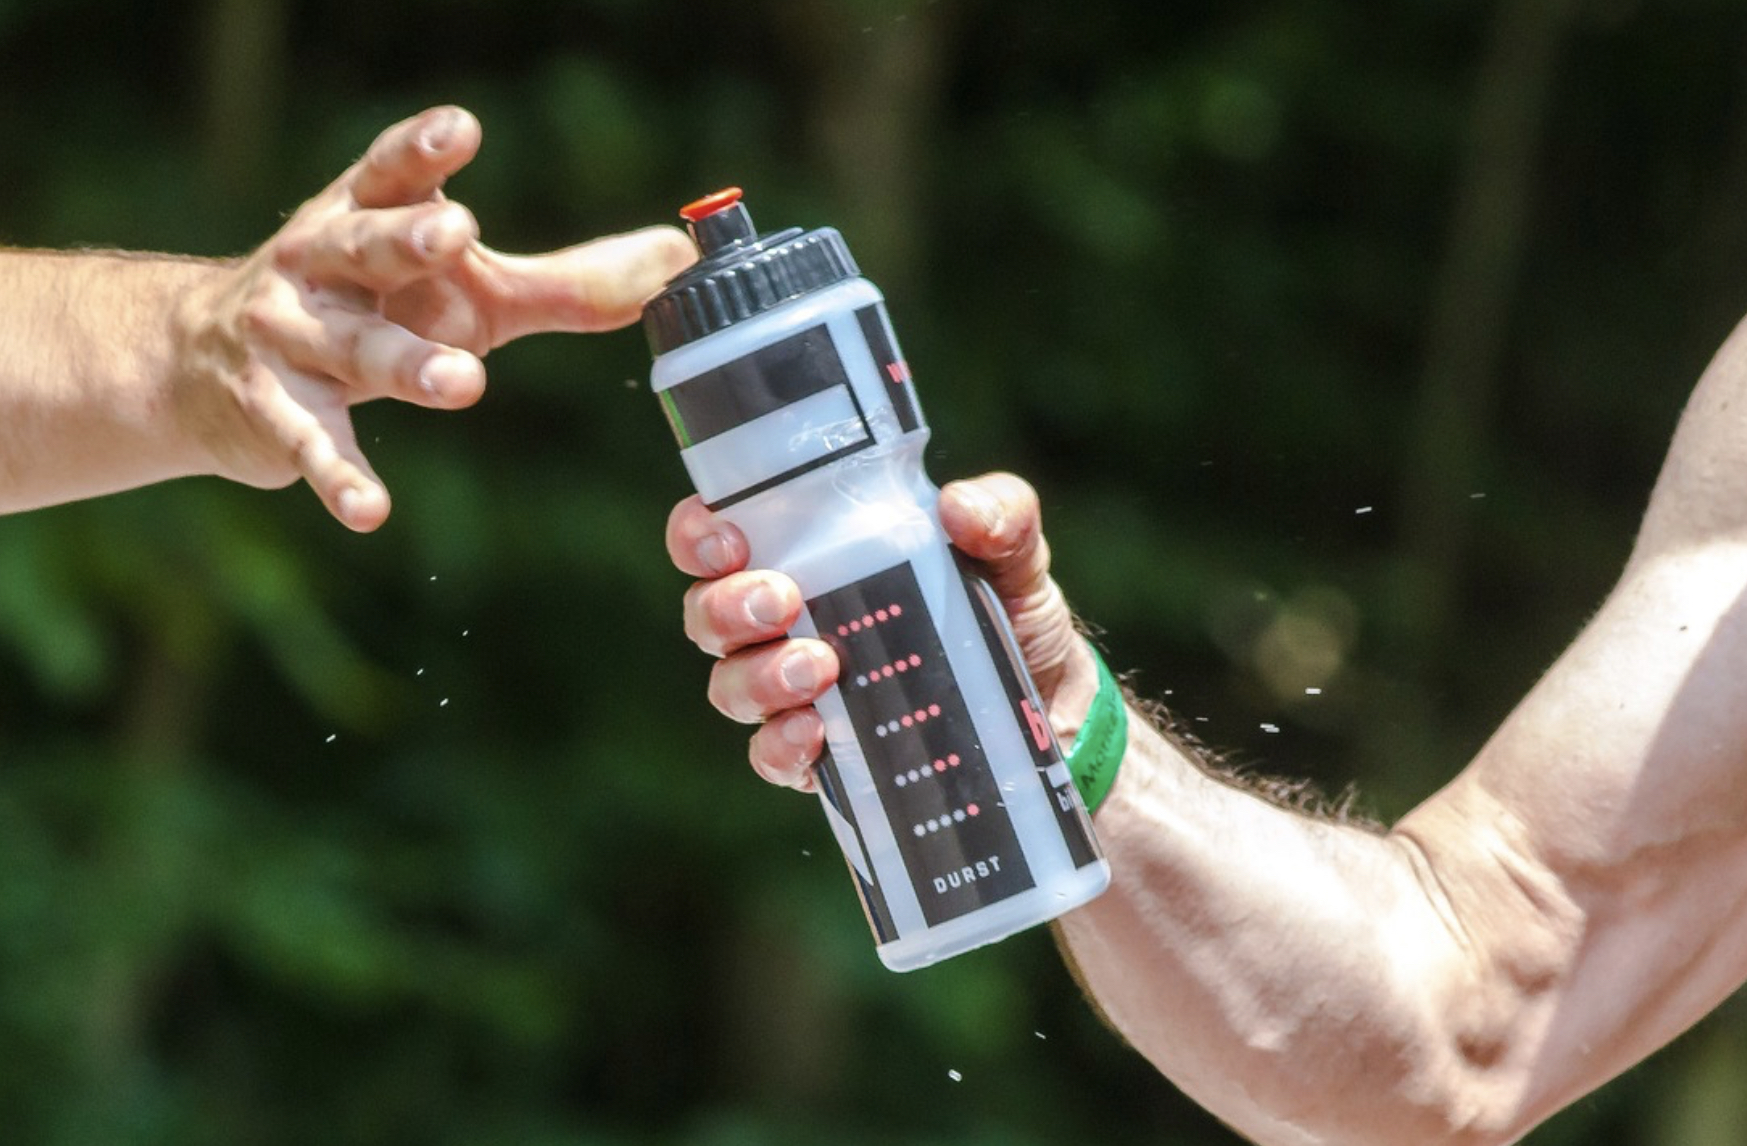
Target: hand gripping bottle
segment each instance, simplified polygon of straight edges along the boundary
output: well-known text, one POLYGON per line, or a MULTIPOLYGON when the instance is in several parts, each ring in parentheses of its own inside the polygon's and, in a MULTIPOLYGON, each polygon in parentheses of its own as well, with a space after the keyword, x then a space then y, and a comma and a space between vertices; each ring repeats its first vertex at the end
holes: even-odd
POLYGON ((883 962, 894 970, 911 970, 1005 937, 1089 901, 1107 886, 1110 874, 998 601, 948 544, 937 518, 938 491, 923 471, 928 431, 878 289, 860 274, 839 232, 830 228, 757 234, 737 189, 728 189, 682 209, 703 257, 647 304, 643 320, 655 357, 651 380, 679 444, 684 465, 703 502, 744 531, 754 567, 781 569, 798 583, 806 606, 790 635, 824 639, 841 660, 840 680, 818 701, 827 747, 816 766, 824 813, 849 864, 883 962))

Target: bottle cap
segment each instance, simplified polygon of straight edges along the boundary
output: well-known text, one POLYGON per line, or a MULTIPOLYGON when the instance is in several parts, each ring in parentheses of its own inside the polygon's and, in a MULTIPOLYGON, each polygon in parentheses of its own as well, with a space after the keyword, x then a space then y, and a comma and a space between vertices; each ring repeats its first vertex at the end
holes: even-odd
POLYGON ((833 228, 790 229, 759 236, 743 202, 741 188, 730 187, 699 199, 679 211, 701 252, 701 260, 669 282, 644 308, 644 327, 653 353, 658 355, 747 319, 797 297, 858 276, 860 272, 841 235, 833 228))

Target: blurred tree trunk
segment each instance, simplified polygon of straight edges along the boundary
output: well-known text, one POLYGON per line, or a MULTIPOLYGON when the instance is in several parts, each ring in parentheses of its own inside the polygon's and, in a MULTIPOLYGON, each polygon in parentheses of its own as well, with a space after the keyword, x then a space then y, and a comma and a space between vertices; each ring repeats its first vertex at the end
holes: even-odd
POLYGON ((809 0, 772 11, 772 18, 789 31, 796 56, 813 67, 816 95, 808 131, 831 179, 833 197, 842 210, 835 222, 844 232, 862 265, 877 269, 877 279, 889 297, 904 297, 917 263, 921 234, 919 206, 933 153, 931 124, 937 119, 958 12, 954 5, 864 3, 845 5, 842 0, 809 0))
POLYGON ((114 772, 101 783, 110 793, 102 802, 101 846, 95 857, 105 940, 94 952, 84 999, 85 1043, 93 1077, 109 1105, 97 1112, 120 1127, 152 1071, 147 1027, 164 981, 179 953, 178 942, 191 909, 189 895, 198 882, 199 842, 189 838, 181 800, 187 781, 186 770, 207 706, 212 677, 200 669, 217 655, 211 641, 199 638, 191 648, 188 634, 201 631, 197 625, 179 632, 147 631, 141 651, 126 663, 131 686, 124 700, 113 739, 114 772))
POLYGON ((1469 548, 1470 496, 1475 492, 1524 243, 1524 234, 1550 93, 1562 45, 1582 0, 1505 0, 1495 10, 1489 43, 1480 65, 1464 162, 1448 232, 1448 248, 1434 288, 1423 376, 1409 439, 1401 514, 1404 525, 1405 570, 1398 610, 1411 659, 1432 658, 1450 633, 1469 548))
MULTIPOLYGON (((172 614, 165 623, 182 631, 150 630, 130 667, 132 684, 115 737, 117 799, 108 804, 101 877, 120 920, 94 965, 85 1014, 94 1067, 115 1092, 126 1097, 147 1072, 146 1027, 158 988, 178 953, 175 945, 189 907, 186 897, 193 882, 194 844, 182 837, 175 794, 187 780, 182 771, 193 750, 212 684, 210 675, 199 670, 217 651, 208 638, 187 642, 204 627, 172 614)), ((246 201, 264 194, 281 135, 288 11, 286 0, 210 0, 196 28, 202 71, 202 164, 208 186, 223 199, 246 201)))
MULTIPOLYGON (((831 180, 835 218, 857 256, 891 298, 907 297, 919 252, 919 206, 932 152, 930 126, 938 112, 951 44, 946 5, 844 4, 844 0, 810 0, 767 8, 766 16, 788 36, 789 52, 812 73, 808 134, 831 180)), ((780 937, 755 927, 744 936, 745 945, 726 960, 737 998, 749 1004, 728 1007, 723 1045, 733 1057, 719 1072, 769 1102, 806 1103, 827 1095, 840 1077, 843 1041, 854 1026, 842 983, 820 974, 811 956, 780 937)), ((846 879, 841 894, 854 895, 846 879)))
POLYGON ((221 195, 245 199, 262 192, 279 140, 283 105, 288 8, 285 0, 209 0, 202 25, 204 70, 204 162, 209 181, 221 195))

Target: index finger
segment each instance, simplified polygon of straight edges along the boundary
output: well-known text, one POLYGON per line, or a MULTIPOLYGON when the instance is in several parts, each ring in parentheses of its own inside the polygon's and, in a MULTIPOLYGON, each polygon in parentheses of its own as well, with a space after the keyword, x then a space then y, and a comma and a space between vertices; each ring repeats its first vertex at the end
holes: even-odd
POLYGON ((475 157, 483 134, 476 117, 460 107, 449 106, 430 109, 382 131, 346 177, 353 200, 362 208, 404 206, 436 199, 445 180, 475 157))
POLYGON ((666 547, 671 560, 679 570, 694 577, 717 578, 745 568, 750 558, 749 548, 743 535, 738 528, 710 511, 696 494, 677 504, 670 514, 666 528, 666 547))
POLYGON ((508 255, 481 246, 475 251, 492 315, 493 338, 498 345, 529 334, 551 332, 587 333, 617 329, 639 320, 645 302, 698 257, 697 248, 685 234, 672 226, 656 225, 625 233, 602 237, 561 250, 538 255, 508 255))

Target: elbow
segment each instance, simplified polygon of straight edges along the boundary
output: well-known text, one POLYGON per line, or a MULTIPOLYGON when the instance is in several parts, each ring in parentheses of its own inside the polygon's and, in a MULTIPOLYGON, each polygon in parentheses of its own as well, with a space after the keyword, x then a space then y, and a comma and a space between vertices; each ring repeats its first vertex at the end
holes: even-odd
POLYGON ((1341 1024, 1338 1052, 1307 1055, 1289 1039, 1254 1038, 1215 1072, 1174 1079, 1186 1092, 1257 1146, 1510 1146, 1534 1128, 1521 1106, 1522 1076, 1515 1068, 1512 1044, 1495 1039, 1477 1038, 1441 1023, 1413 1022, 1397 1011, 1395 1022, 1380 1023, 1374 1010, 1366 1019, 1341 1024))
POLYGON ((1441 975, 1417 960, 1374 964, 1372 982, 1381 989, 1361 1001, 1349 999, 1340 1008, 1324 1008, 1303 1027, 1318 1031, 1313 1047, 1289 1032, 1258 1030, 1246 1043, 1228 1078, 1244 1080, 1240 1090, 1226 1092, 1224 1118, 1263 1146, 1507 1146, 1531 1132, 1537 1121, 1529 1097, 1538 1040, 1517 999, 1446 967, 1441 975))
POLYGON ((1525 1042, 1512 1025, 1486 1026, 1444 1022, 1425 1024, 1411 1042, 1395 1045, 1397 1067, 1371 1074, 1368 1088, 1364 1070, 1355 1076, 1351 1098, 1356 1106, 1370 1110, 1365 1126, 1352 1128, 1356 1133, 1327 1139, 1362 1146, 1395 1146, 1406 1141, 1426 1146, 1508 1146, 1521 1140, 1540 1121, 1524 1108, 1524 1097, 1529 1089, 1525 1042), (1382 1102, 1364 1092, 1372 1086, 1388 1095, 1382 1102))
POLYGON ((1245 1115, 1231 1119, 1232 1125, 1263 1146, 1399 1146, 1410 1142, 1418 1146, 1509 1146, 1520 1141, 1535 1125, 1520 1118, 1520 1112, 1494 1099, 1488 1086, 1453 1083, 1433 1088, 1402 1083, 1392 1086, 1388 1080, 1374 1077, 1368 1081, 1357 1077, 1348 1094, 1330 1093, 1315 1109, 1284 1117, 1262 1113, 1253 1105, 1245 1115))

